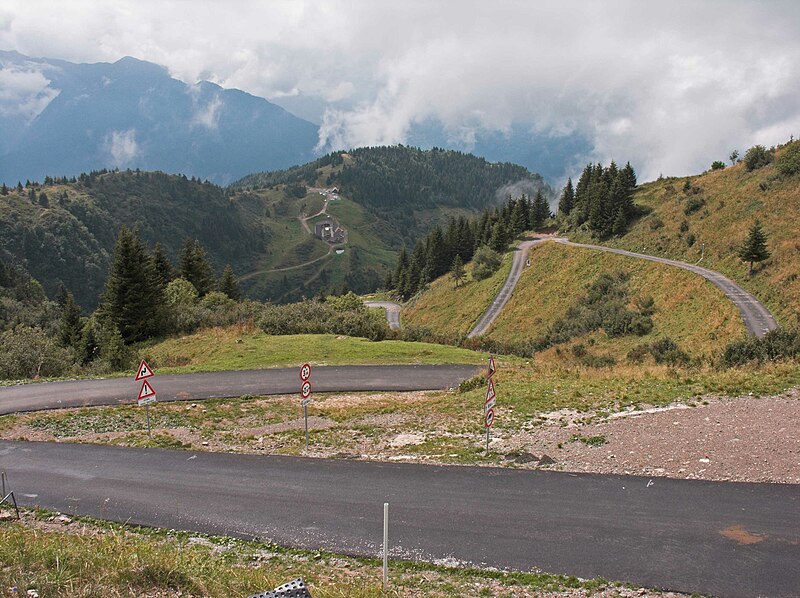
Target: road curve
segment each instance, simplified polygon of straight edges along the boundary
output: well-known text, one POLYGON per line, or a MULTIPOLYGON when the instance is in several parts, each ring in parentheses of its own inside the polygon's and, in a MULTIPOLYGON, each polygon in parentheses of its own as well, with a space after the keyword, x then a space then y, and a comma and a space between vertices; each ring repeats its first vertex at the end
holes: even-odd
POLYGON ((487 309, 473 328, 468 334, 468 338, 472 338, 483 335, 488 329, 498 316, 510 298, 517 283, 524 269, 528 251, 532 247, 551 239, 535 239, 523 241, 514 252, 512 266, 507 278, 491 305, 487 309))
POLYGON ((369 308, 380 308, 385 309, 387 321, 391 329, 397 330, 401 328, 400 317, 401 305, 395 302, 383 301, 365 301, 364 304, 369 308))
MULTIPOLYGON (((312 387, 315 392, 391 391, 437 390, 457 387, 463 380, 475 375, 478 368, 472 365, 384 365, 380 366, 313 366, 312 371, 312 387)), ((212 372, 171 375, 158 375, 150 379, 160 401, 183 401, 248 395, 265 395, 299 393, 300 381, 297 368, 276 368, 272 369, 212 372)), ((134 402, 141 384, 130 378, 111 378, 37 383, 0 387, 0 415, 38 410, 90 406, 128 404, 134 402)))
POLYGON ((377 557, 382 535, 382 503, 389 502, 389 533, 392 558, 423 560, 453 559, 471 565, 528 571, 534 568, 587 578, 602 577, 649 587, 732 597, 757 596, 796 596, 800 583, 800 489, 799 485, 734 483, 453 466, 438 466, 112 447, 97 445, 0 441, 0 468, 8 473, 11 488, 22 504, 134 524, 270 540, 282 545, 377 557))
POLYGON ((575 247, 608 252, 635 258, 647 260, 670 265, 690 271, 701 276, 719 288, 737 307, 750 334, 761 338, 768 332, 777 328, 777 323, 773 315, 763 304, 737 284, 720 273, 695 265, 675 260, 631 252, 626 250, 602 246, 574 243, 562 238, 552 239, 559 243, 575 247))

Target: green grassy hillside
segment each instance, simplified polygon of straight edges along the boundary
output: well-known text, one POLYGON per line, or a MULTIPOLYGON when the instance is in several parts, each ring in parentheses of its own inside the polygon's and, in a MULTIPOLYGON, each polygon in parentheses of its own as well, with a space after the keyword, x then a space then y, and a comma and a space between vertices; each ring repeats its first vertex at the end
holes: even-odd
POLYGON ((642 336, 632 334, 611 338, 601 330, 574 338, 568 345, 582 344, 590 346, 590 352, 622 358, 634 347, 669 336, 681 349, 693 356, 716 356, 729 342, 745 334, 745 328, 737 309, 718 289, 700 277, 684 270, 643 260, 575 248, 554 243, 547 243, 533 248, 529 253, 531 264, 523 273, 513 295, 488 333, 489 337, 504 341, 522 341, 543 336, 586 293, 587 286, 602 274, 623 272, 629 275, 627 286, 629 301, 648 296, 654 299, 653 327, 651 332, 642 336))
MULTIPOLYGON (((509 343, 535 342, 540 345, 554 324, 566 318, 569 309, 577 306, 586 293, 588 286, 603 274, 624 275, 625 303, 634 310, 639 300, 648 297, 653 298, 652 330, 643 335, 629 334, 612 337, 600 329, 556 344, 543 353, 543 357, 558 355, 564 358, 572 355, 571 347, 581 344, 589 354, 625 359, 631 349, 668 337, 683 351, 693 357, 711 357, 719 354, 726 344, 744 334, 745 328, 738 311, 715 287, 700 277, 676 268, 656 263, 570 247, 554 243, 547 243, 530 250, 531 266, 525 269, 510 300, 487 334, 488 338, 509 343)), ((510 254, 505 254, 503 265, 495 275, 481 282, 469 282, 457 289, 448 275, 433 282, 428 290, 402 311, 403 323, 424 326, 442 334, 459 335, 467 333, 492 301, 507 276, 511 261, 510 254)))
POLYGON ((761 168, 748 172, 744 163, 690 177, 663 179, 641 185, 635 193, 635 202, 650 213, 637 221, 624 236, 607 241, 609 245, 696 263, 704 253, 702 265, 726 274, 764 301, 783 325, 800 325, 800 242, 796 226, 800 219, 800 176, 780 176, 777 164, 790 146, 785 146, 775 151, 775 161, 761 168), (769 238, 768 246, 773 256, 761 265, 751 277, 746 266, 737 256, 737 249, 745 239, 755 219, 759 219, 769 238))
POLYGON ((454 283, 450 275, 443 276, 433 282, 428 290, 412 301, 400 312, 403 324, 425 327, 437 333, 457 336, 466 335, 474 326, 491 303, 509 274, 512 261, 511 253, 506 253, 499 269, 490 277, 480 281, 473 280, 471 276, 472 264, 467 265, 467 280, 458 288, 454 288, 454 283))

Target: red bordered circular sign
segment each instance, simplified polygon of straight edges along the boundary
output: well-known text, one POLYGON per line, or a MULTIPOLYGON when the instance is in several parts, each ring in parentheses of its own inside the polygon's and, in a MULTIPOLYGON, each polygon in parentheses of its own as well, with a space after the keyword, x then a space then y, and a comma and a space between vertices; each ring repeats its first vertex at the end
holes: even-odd
POLYGON ((305 381, 309 380, 311 372, 311 368, 310 364, 306 363, 307 364, 302 365, 300 369, 300 380, 305 381))
POLYGON ((304 399, 309 397, 311 393, 311 388, 312 390, 311 384, 309 381, 305 381, 302 385, 301 390, 301 395, 304 399))

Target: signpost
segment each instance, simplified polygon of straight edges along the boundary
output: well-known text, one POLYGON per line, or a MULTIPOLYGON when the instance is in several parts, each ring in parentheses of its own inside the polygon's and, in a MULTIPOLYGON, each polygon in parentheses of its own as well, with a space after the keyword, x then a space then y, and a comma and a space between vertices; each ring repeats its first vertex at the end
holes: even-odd
POLYGON ((309 438, 308 433, 308 406, 311 401, 310 397, 312 388, 310 380, 311 370, 311 366, 308 364, 304 364, 300 369, 300 378, 302 382, 301 387, 301 404, 303 408, 305 433, 305 450, 308 451, 309 438))
POLYGON ((154 373, 143 358, 140 364, 135 379, 136 381, 143 380, 137 399, 138 406, 145 406, 148 434, 151 438, 152 436, 149 414, 149 405, 156 402, 156 392, 152 385, 148 382, 147 378, 154 376, 154 373))
POLYGON ((490 434, 490 430, 493 424, 495 415, 494 410, 496 403, 496 396, 495 385, 493 380, 493 376, 496 371, 494 357, 490 355, 487 376, 487 389, 486 398, 484 404, 484 423, 486 431, 486 453, 488 456, 489 450, 490 434))

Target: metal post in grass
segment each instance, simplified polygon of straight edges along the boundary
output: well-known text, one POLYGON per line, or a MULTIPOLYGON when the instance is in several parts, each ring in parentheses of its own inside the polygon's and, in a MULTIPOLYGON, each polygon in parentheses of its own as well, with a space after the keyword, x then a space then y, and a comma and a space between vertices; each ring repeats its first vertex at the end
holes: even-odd
POLYGON ((149 414, 149 404, 145 404, 146 413, 147 427, 148 431, 148 435, 151 439, 152 437, 151 426, 149 414))
POLYGON ((388 587, 388 515, 389 503, 384 503, 383 516, 383 584, 384 588, 388 587))

